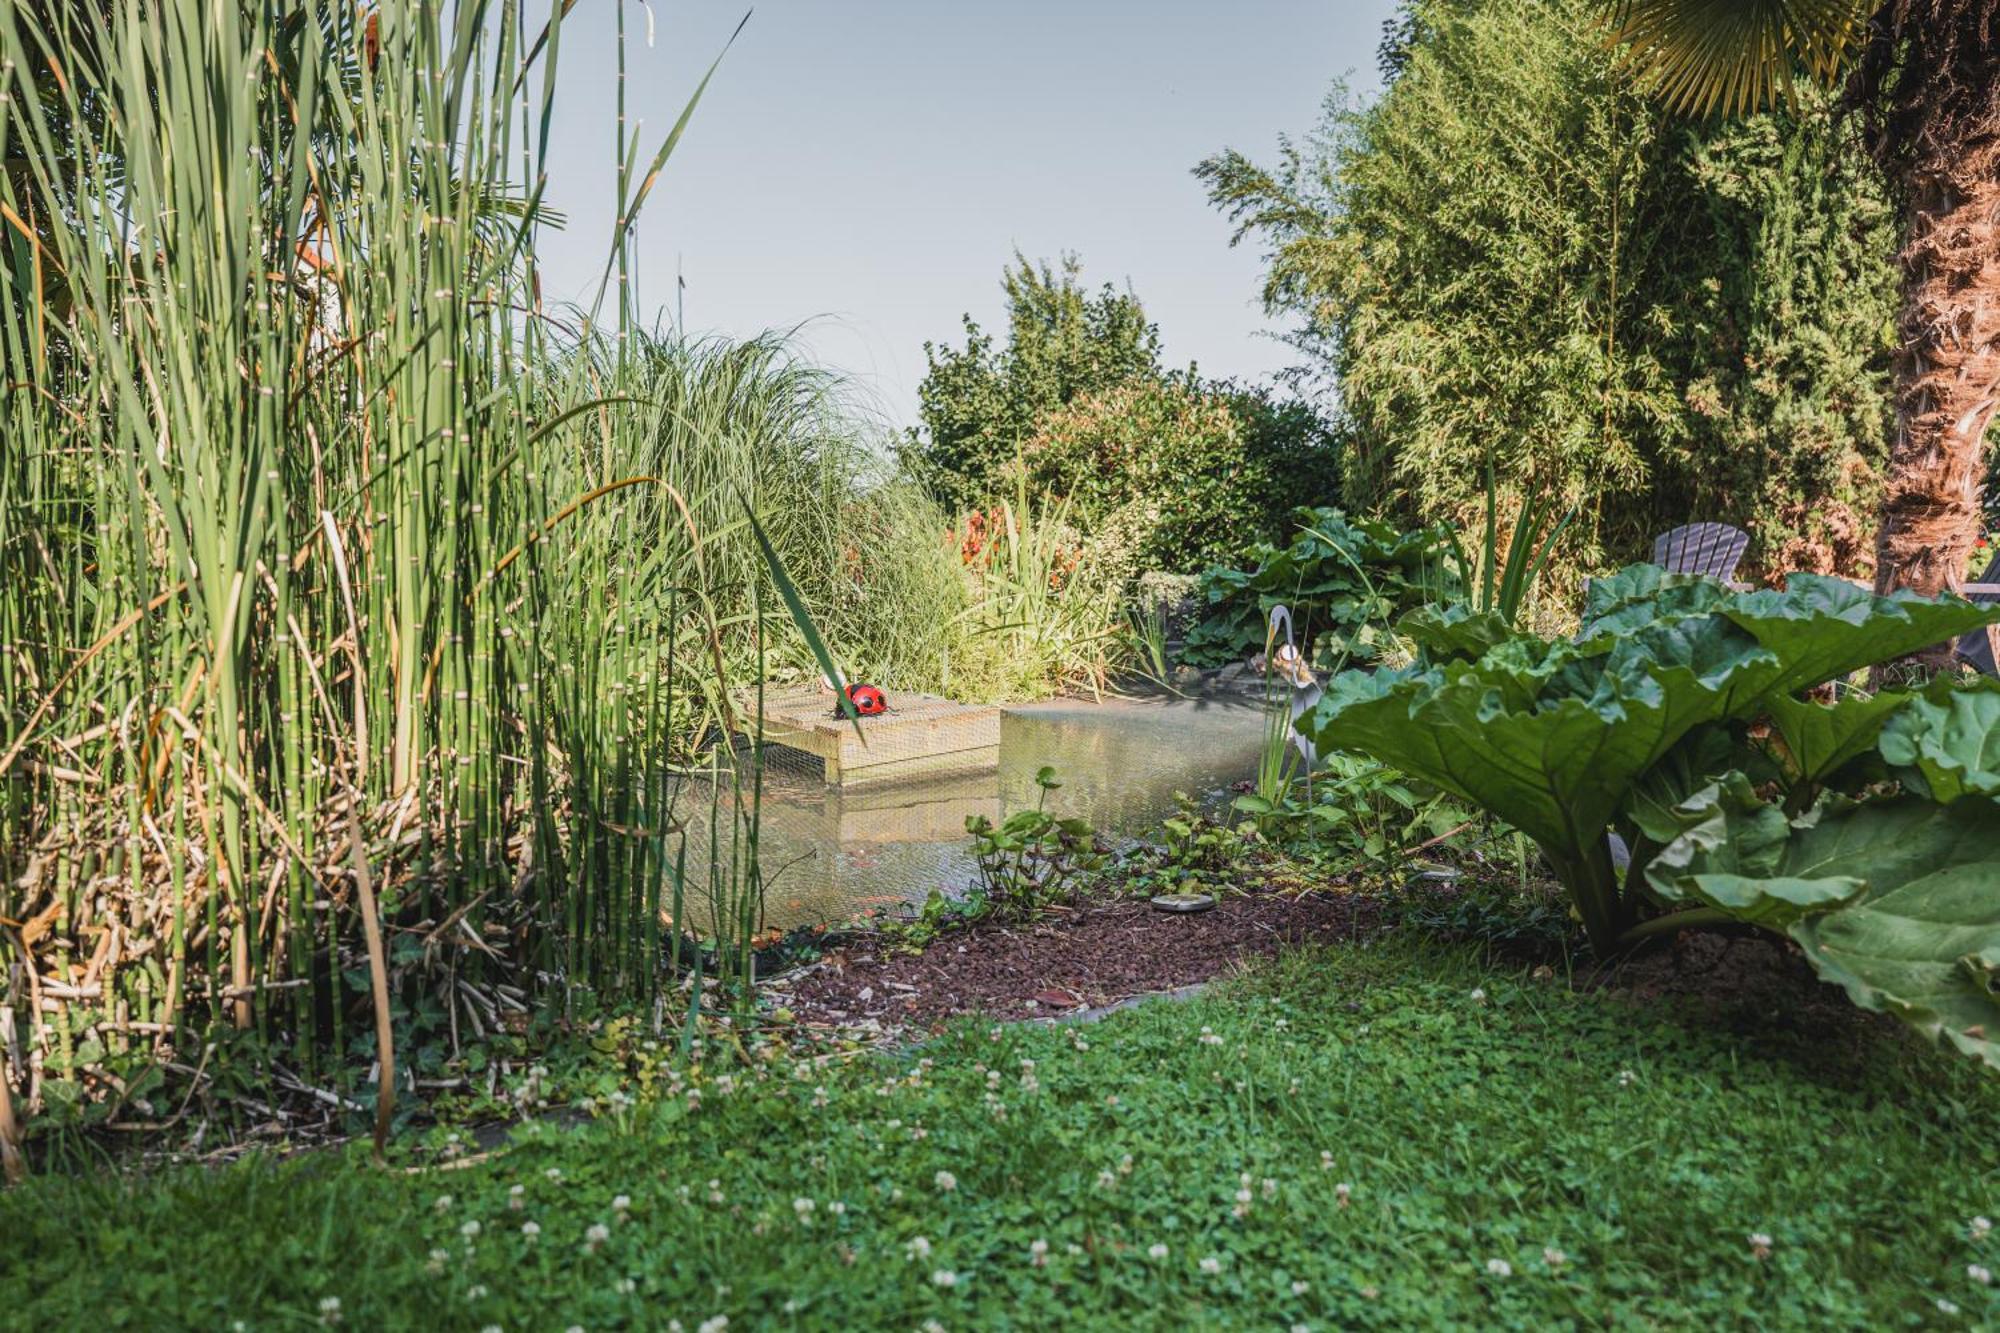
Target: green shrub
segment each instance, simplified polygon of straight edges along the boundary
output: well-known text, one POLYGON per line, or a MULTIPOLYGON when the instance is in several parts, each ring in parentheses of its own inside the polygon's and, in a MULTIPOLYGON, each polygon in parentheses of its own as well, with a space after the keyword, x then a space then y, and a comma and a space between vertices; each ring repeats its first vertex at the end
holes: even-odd
POLYGON ((1008 320, 1007 345, 1001 347, 967 315, 964 349, 926 344, 928 371, 919 388, 920 429, 911 431, 901 450, 905 465, 952 509, 969 509, 1006 490, 1005 475, 1044 414, 1100 389, 1161 378, 1158 335, 1135 295, 1107 285, 1093 295, 1081 285, 1079 259, 1067 254, 1057 266, 1032 263, 1017 252, 1014 264, 1002 269, 1008 320))
POLYGON ((1244 551, 1239 566, 1214 566, 1204 573, 1199 598, 1202 618, 1188 634, 1180 656, 1196 666, 1217 666, 1241 659, 1265 647, 1267 615, 1275 605, 1289 606, 1300 647, 1311 658, 1316 641, 1325 633, 1334 636, 1333 656, 1343 658, 1369 646, 1372 630, 1385 628, 1402 613, 1449 589, 1451 561, 1447 530, 1437 525, 1404 533, 1381 521, 1350 517, 1335 508, 1298 509, 1298 534, 1283 548, 1260 542, 1244 551))
POLYGON ((1087 393, 1043 415, 1022 450, 1033 483, 1040 491, 1071 498, 1077 520, 1090 531, 1116 531, 1142 569, 1193 571, 1231 557, 1247 540, 1280 536, 1298 504, 1329 499, 1335 453, 1318 418, 1300 403, 1280 404, 1259 393, 1206 388, 1181 378, 1145 379, 1087 393))

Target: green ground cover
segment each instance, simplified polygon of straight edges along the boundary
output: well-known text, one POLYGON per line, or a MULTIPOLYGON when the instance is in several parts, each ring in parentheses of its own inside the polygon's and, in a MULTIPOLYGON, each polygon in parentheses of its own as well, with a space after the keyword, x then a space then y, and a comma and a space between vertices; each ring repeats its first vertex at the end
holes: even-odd
POLYGON ((1735 1033, 1663 1006, 1638 1007, 1398 937, 1289 959, 1193 1003, 1153 1003, 1086 1027, 962 1027, 902 1055, 717 1063, 653 1081, 640 1103, 581 1130, 540 1127, 512 1149, 461 1170, 371 1171, 337 1154, 130 1178, 52 1177, 0 1196, 0 1279, 7 1326, 389 1327, 470 1328, 746 1328, 1565 1326, 1955 1327, 2000 1320, 2000 1299, 1980 1275, 2000 1260, 2000 1242, 1975 1218, 2000 1212, 2000 1090, 1975 1070, 1871 1019, 1831 1032, 1777 1018, 1735 1033))

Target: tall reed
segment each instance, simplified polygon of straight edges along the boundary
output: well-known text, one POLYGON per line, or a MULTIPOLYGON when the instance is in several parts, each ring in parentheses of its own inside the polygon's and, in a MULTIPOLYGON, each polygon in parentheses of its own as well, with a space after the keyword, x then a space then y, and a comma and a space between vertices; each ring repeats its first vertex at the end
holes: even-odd
MULTIPOLYGON (((606 442, 651 385, 630 356, 570 367, 539 303, 534 258, 564 7, 509 0, 167 4, 0 7, 0 255, 0 966, 0 1011, 12 1015, 27 1068, 12 1071, 34 1109, 63 1086, 113 1120, 146 1124, 134 1071, 190 1065, 190 1035, 224 1024, 253 1033, 286 1079, 373 1045, 351 978, 361 961, 357 881, 373 871, 400 1013, 433 1015, 454 1045, 578 986, 643 1004, 660 986, 663 919, 686 892, 669 743, 685 723, 688 661, 719 673, 722 624, 699 579, 700 533, 671 453, 626 472, 606 442)), ((640 173, 622 135, 617 256, 681 126, 640 173)))

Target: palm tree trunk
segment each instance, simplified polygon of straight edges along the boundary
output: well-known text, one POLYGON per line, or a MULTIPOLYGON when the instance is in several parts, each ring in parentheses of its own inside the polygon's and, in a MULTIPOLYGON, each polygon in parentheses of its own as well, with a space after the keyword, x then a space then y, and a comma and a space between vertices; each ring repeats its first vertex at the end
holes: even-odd
MULTIPOLYGON (((1904 178, 1910 192, 1910 219, 1905 248, 1899 257, 1904 277, 1896 376, 1898 416, 1884 501, 1876 577, 1878 593, 1906 587, 1930 596, 1960 587, 1980 523, 1986 429, 2000 402, 2000 135, 1985 132, 1968 138, 1942 134, 1904 178)), ((1948 643, 1919 656, 1920 664, 1936 667, 1950 663, 1948 643)))

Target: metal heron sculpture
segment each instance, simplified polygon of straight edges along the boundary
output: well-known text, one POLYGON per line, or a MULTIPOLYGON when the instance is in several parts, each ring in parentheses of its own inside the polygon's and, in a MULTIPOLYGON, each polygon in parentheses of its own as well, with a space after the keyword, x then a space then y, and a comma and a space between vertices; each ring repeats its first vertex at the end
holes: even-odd
POLYGON ((1272 669, 1289 685, 1290 701, 1291 742, 1302 756, 1308 775, 1317 763, 1316 749, 1310 740, 1299 731, 1297 721, 1319 701, 1323 691, 1322 684, 1303 657, 1294 640, 1292 617, 1288 607, 1276 604, 1269 612, 1267 628, 1267 659, 1272 669), (1281 625, 1283 633, 1282 645, 1278 640, 1281 625))

